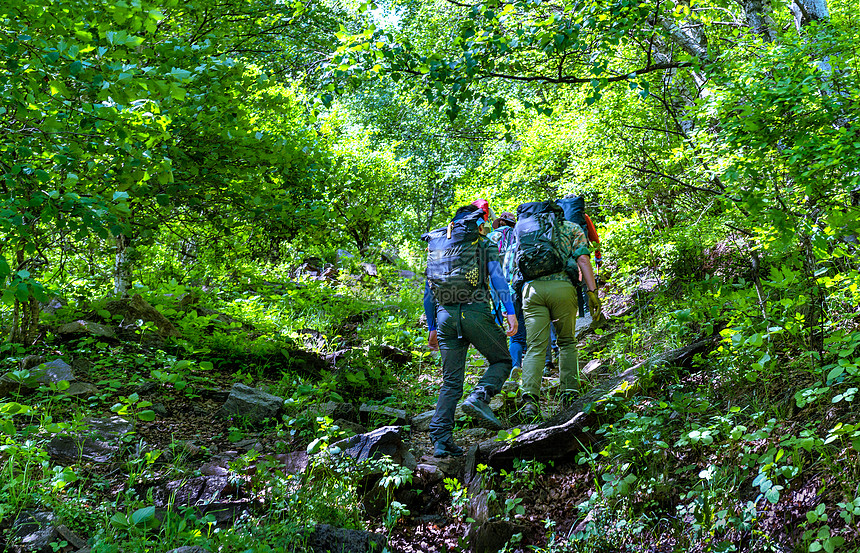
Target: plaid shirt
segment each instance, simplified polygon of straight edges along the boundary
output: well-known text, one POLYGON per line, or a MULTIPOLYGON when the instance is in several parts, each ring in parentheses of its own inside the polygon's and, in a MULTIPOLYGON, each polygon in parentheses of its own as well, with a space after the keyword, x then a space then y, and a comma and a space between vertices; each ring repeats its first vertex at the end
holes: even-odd
MULTIPOLYGON (((577 224, 567 221, 563 221, 559 238, 561 246, 563 252, 568 252, 568 258, 575 265, 576 259, 581 255, 590 255, 589 243, 585 234, 581 227, 577 224)), ((562 271, 534 279, 540 281, 569 281, 570 279, 566 272, 562 271)), ((512 270, 517 270, 515 266, 512 270)))

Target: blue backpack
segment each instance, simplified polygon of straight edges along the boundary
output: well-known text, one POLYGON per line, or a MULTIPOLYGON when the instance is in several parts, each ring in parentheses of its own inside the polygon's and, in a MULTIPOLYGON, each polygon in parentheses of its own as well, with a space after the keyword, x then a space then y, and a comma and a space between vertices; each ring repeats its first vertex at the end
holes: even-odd
POLYGON ((447 226, 424 234, 421 238, 428 243, 428 251, 426 276, 431 290, 437 303, 441 305, 486 301, 487 295, 486 272, 487 260, 482 254, 485 250, 481 243, 483 239, 477 228, 478 220, 483 220, 483 211, 476 211, 452 222, 447 226))

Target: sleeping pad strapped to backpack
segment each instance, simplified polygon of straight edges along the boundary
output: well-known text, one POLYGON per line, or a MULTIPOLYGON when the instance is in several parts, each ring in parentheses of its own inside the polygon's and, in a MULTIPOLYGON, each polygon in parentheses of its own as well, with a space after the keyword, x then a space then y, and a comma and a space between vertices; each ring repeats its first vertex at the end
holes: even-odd
POLYGON ((551 202, 533 202, 521 204, 517 211, 518 220, 515 229, 517 244, 515 262, 524 282, 566 270, 567 254, 561 250, 560 239, 560 231, 564 218, 564 213, 561 207, 551 202))
POLYGON ((438 305, 445 305, 486 301, 489 296, 486 281, 486 263, 485 248, 482 244, 483 238, 478 231, 477 223, 483 219, 483 211, 476 211, 452 222, 447 226, 424 234, 421 238, 428 242, 427 275, 429 286, 438 305))
POLYGON ((587 224, 585 218, 585 199, 581 196, 575 196, 557 200, 556 202, 563 210, 565 220, 578 224, 582 228, 583 232, 587 232, 587 224))

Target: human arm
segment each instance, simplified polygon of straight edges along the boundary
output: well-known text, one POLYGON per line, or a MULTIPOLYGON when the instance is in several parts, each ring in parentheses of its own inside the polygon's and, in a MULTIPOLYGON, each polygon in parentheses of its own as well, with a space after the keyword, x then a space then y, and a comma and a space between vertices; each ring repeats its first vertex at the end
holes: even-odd
POLYGON ((493 260, 488 263, 488 269, 491 284, 498 296, 504 307, 508 328, 506 335, 510 337, 516 335, 518 328, 518 322, 515 313, 508 282, 505 278, 499 261, 493 260))
POLYGON ((504 307, 505 312, 508 314, 514 313, 514 308, 510 292, 509 284, 505 278, 499 260, 493 260, 488 262, 488 271, 491 285, 497 294, 504 307))
POLYGON ((582 277, 582 280, 586 287, 587 294, 588 308, 593 320, 598 320, 601 313, 601 303, 597 294, 597 287, 589 255, 579 255, 576 259, 579 270, 582 277))
POLYGON ((436 321, 436 309, 435 300, 429 287, 429 283, 425 280, 424 301, 424 310, 429 332, 428 341, 428 345, 431 350, 438 350, 438 343, 436 321))

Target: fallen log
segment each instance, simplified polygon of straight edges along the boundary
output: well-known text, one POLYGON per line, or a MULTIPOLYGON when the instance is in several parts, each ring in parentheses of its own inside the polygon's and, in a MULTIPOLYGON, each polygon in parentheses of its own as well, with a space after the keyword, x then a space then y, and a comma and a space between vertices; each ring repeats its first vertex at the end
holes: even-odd
POLYGON ((715 334, 687 346, 657 355, 630 368, 618 375, 607 379, 566 409, 539 426, 529 429, 508 441, 488 440, 480 444, 478 456, 487 460, 491 466, 509 466, 516 459, 559 460, 579 451, 586 445, 595 441, 595 436, 585 429, 597 427, 598 415, 594 407, 617 397, 629 397, 641 388, 641 375, 649 375, 661 366, 690 368, 694 356, 712 351, 719 342, 719 334, 715 334))

